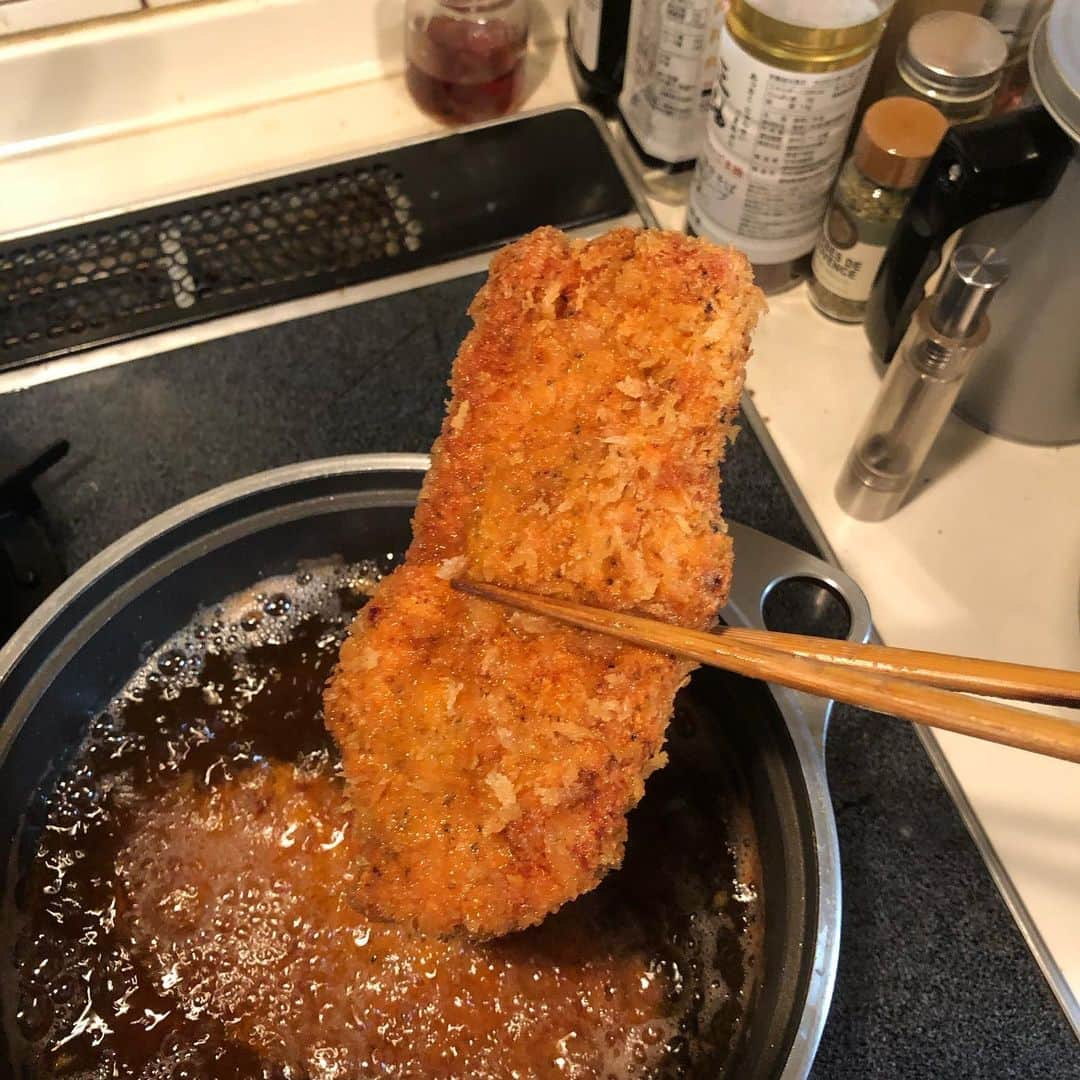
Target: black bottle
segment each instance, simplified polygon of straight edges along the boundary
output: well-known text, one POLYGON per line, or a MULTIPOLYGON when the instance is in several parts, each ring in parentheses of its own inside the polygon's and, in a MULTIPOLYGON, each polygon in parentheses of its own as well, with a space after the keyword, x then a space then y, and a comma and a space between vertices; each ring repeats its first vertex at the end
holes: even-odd
POLYGON ((572 77, 581 99, 607 115, 613 114, 622 83, 627 40, 630 0, 572 0, 568 16, 567 46, 572 77))

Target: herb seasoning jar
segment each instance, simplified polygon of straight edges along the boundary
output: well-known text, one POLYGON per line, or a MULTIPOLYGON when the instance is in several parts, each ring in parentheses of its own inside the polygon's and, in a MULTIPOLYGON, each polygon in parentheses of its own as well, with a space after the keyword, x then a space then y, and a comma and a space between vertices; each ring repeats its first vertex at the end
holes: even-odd
POLYGON ((864 316, 873 281, 892 234, 901 217, 913 189, 949 126, 939 110, 923 101, 905 97, 891 97, 876 102, 865 114, 851 155, 841 169, 813 256, 809 296, 816 307, 828 316, 846 322, 861 322, 864 316))
POLYGON ((915 97, 938 108, 951 124, 966 123, 983 119, 990 115, 1007 57, 1008 47, 1000 31, 987 19, 966 12, 947 10, 924 15, 911 26, 904 44, 897 54, 895 75, 887 93, 915 97))

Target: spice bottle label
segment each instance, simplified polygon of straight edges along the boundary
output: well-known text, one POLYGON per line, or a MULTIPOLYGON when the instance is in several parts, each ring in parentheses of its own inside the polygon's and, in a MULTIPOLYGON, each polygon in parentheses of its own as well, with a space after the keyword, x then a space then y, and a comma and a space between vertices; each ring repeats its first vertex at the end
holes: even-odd
POLYGON ((716 72, 716 57, 725 5, 723 0, 632 0, 624 84, 619 99, 620 112, 644 152, 672 165, 696 158, 701 145, 705 113, 716 72))
POLYGON ((834 206, 829 212, 812 258, 812 268, 815 278, 827 289, 835 295, 850 301, 864 302, 869 299, 874 279, 887 249, 886 245, 870 243, 860 239, 855 225, 839 206, 834 206))
POLYGON ((603 0, 574 0, 571 10, 570 23, 571 40, 576 54, 586 69, 593 72, 597 69, 599 58, 599 47, 603 0))
POLYGON ((696 231, 767 242, 771 249, 766 257, 755 254, 752 243, 745 245, 752 261, 779 261, 800 256, 812 248, 833 179, 842 158, 848 129, 872 60, 872 53, 852 67, 824 73, 793 72, 773 67, 746 52, 725 26, 721 36, 718 73, 705 129, 707 135, 690 194, 690 222, 696 231))

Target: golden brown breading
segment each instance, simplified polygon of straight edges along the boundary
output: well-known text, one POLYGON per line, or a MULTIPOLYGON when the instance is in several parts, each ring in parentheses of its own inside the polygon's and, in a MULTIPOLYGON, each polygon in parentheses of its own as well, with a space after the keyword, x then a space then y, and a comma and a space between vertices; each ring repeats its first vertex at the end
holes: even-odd
POLYGON ((419 501, 407 562, 386 580, 357 618, 325 697, 326 722, 341 748, 356 816, 364 902, 377 913, 433 933, 495 935, 531 925, 587 889, 621 861, 628 810, 640 800, 647 775, 663 763, 662 744, 675 692, 689 675, 689 664, 454 593, 448 581, 459 574, 700 627, 709 626, 727 596, 733 553, 720 516, 718 471, 741 391, 750 335, 763 304, 746 260, 736 252, 677 234, 620 229, 582 245, 551 228, 538 230, 499 254, 470 311, 475 323, 453 366, 452 400, 419 501))

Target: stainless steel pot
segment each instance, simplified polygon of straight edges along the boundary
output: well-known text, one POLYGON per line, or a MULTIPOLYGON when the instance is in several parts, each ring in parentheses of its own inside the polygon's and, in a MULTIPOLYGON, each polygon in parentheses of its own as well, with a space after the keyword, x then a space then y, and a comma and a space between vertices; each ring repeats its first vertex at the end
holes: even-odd
MULTIPOLYGON (((293 570, 298 561, 339 554, 351 560, 403 549, 408 542, 412 507, 429 459, 422 454, 340 456, 257 474, 189 500, 122 538, 76 573, 43 604, 0 653, 0 850, 4 854, 6 903, 11 904, 14 885, 34 846, 21 829, 27 809, 80 741, 91 717, 118 691, 144 656, 189 620, 197 609, 268 575, 293 570)), ((824 742, 831 703, 713 671, 701 671, 691 683, 698 710, 726 729, 726 740, 742 764, 759 843, 765 908, 764 974, 738 1060, 738 1076, 806 1077, 823 1029, 834 982, 840 934, 840 885, 836 830, 825 776, 824 742)), ((746 626, 763 626, 763 605, 779 583, 792 578, 813 580, 843 601, 850 616, 849 638, 864 641, 872 630, 864 595, 848 577, 825 563, 750 528, 732 524, 738 567, 725 621, 746 626)), ((3 957, 1 1062, 16 1072, 10 953, 3 957)))

